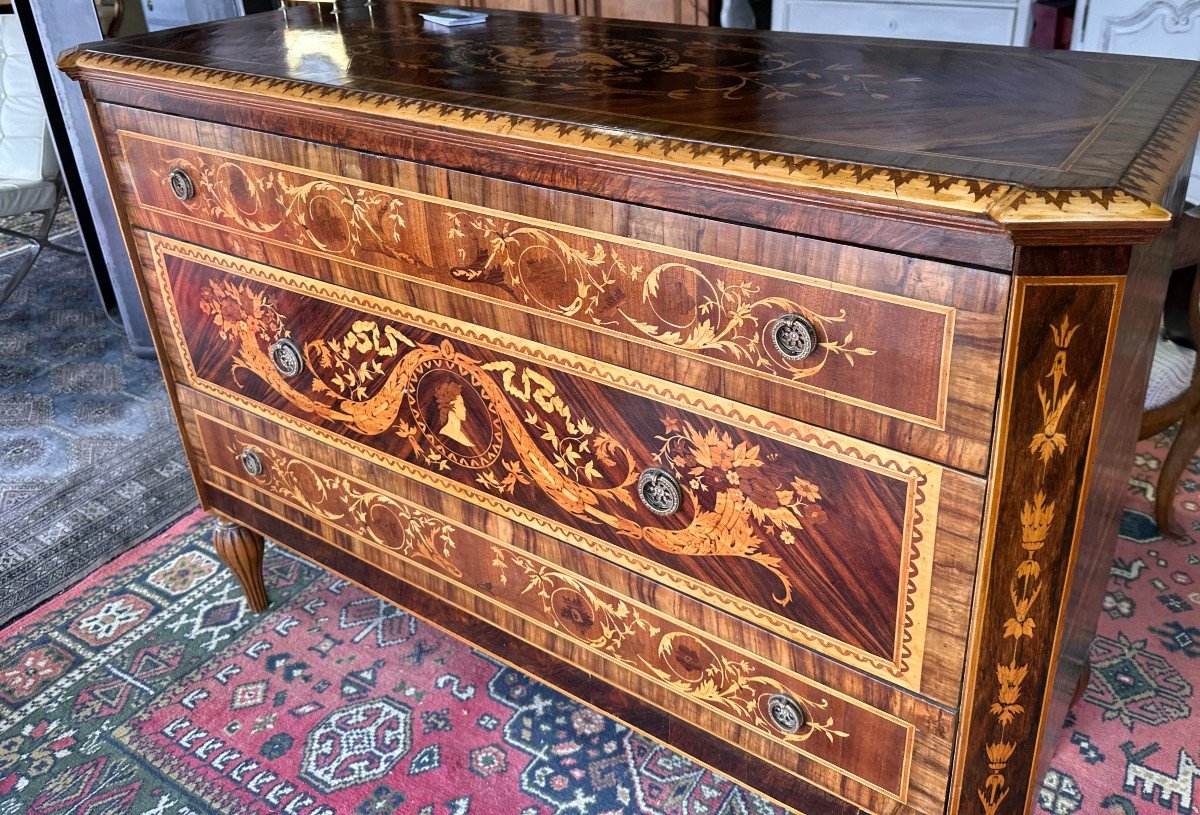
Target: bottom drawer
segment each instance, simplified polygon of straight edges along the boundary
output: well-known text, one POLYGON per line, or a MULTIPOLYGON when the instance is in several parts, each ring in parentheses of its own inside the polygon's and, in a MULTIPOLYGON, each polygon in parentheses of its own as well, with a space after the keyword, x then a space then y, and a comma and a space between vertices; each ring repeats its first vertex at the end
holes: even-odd
MULTIPOLYGON (((875 812, 935 811, 931 805, 944 793, 952 715, 889 688, 884 696, 906 701, 895 710, 883 710, 862 701, 860 688, 841 691, 764 660, 736 644, 737 638, 717 638, 666 613, 662 603, 644 603, 576 573, 515 544, 511 535, 496 534, 491 525, 472 527, 405 497, 416 486, 397 474, 380 475, 376 466, 186 390, 181 390, 186 432, 206 483, 234 493, 290 523, 302 523, 326 539, 398 577, 429 588, 464 608, 501 626, 516 620, 522 630, 510 632, 560 655, 691 722, 859 807, 875 812), (921 757, 917 795, 913 795, 914 752, 921 757)), ((860 683, 871 688, 884 684, 864 677, 860 683)), ((634 588, 641 578, 631 574, 627 584, 634 588)))

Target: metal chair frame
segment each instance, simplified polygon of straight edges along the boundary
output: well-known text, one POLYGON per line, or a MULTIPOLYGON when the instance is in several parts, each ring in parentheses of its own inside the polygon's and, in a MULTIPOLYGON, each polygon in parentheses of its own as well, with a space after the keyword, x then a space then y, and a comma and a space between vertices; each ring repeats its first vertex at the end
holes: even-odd
POLYGON ((65 246, 51 240, 49 236, 55 219, 60 209, 64 196, 64 190, 61 179, 55 180, 56 192, 53 206, 43 211, 43 219, 36 234, 26 234, 0 225, 0 234, 28 241, 33 251, 26 259, 22 265, 8 280, 0 291, 0 307, 2 307, 28 275, 44 250, 52 250, 75 256, 81 256, 85 254, 80 250, 65 246))

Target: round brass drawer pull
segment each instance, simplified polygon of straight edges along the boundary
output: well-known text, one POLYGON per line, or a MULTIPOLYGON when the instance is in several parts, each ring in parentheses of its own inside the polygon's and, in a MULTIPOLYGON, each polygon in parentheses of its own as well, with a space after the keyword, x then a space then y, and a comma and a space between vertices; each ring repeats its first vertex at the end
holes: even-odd
POLYGON ((304 370, 304 361, 302 353, 298 345, 290 339, 284 338, 277 341, 270 346, 269 353, 275 368, 284 378, 291 378, 296 376, 304 370))
POLYGON ((195 188, 193 182, 184 170, 177 168, 172 170, 169 176, 169 183, 174 194, 180 201, 186 201, 194 197, 195 193, 195 188))
POLYGON ((264 472, 264 466, 262 460, 258 453, 252 448, 246 448, 239 454, 239 460, 242 467, 246 473, 252 477, 258 477, 264 472))
POLYGON ((815 327, 807 318, 798 314, 789 314, 776 319, 772 332, 772 339, 777 350, 788 361, 800 361, 811 355, 817 349, 818 337, 815 327))
POLYGON ((802 708, 792 697, 782 694, 772 694, 767 701, 767 710, 773 724, 781 731, 790 735, 798 733, 805 723, 806 717, 802 708))
POLYGON ((651 467, 643 471, 638 481, 638 494, 643 504, 654 513, 663 516, 670 515, 677 511, 681 503, 682 490, 672 473, 660 468, 651 467))

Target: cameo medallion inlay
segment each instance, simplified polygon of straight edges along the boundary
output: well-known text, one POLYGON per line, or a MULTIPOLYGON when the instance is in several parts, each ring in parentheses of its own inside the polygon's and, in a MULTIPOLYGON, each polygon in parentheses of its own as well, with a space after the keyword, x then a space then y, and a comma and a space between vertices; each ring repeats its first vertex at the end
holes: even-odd
MULTIPOLYGON (((551 533, 808 644, 901 681, 918 683, 940 476, 940 468, 795 423, 788 432, 753 430, 743 423, 756 411, 731 404, 727 420, 673 407, 668 385, 473 327, 466 331, 449 321, 280 271, 151 235, 156 272, 196 388, 255 409, 399 469, 402 473, 551 533), (666 469, 683 490, 679 510, 663 518, 642 505, 637 494, 639 475, 652 465, 666 469), (291 336, 306 352, 306 373, 289 381, 278 374, 264 350, 281 336, 291 336), (874 565, 866 574, 851 564, 869 561, 874 565), (649 400, 629 387, 648 388, 649 400)), ((682 390, 695 405, 707 398, 682 390)), ((789 424, 772 416, 775 428, 789 424)))

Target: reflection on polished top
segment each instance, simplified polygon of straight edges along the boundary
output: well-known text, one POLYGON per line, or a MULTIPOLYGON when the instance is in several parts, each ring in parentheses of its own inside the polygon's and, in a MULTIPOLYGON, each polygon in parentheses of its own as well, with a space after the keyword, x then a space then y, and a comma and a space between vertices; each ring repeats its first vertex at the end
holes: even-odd
POLYGON ((309 6, 88 45, 62 57, 62 66, 148 73, 187 82, 235 87, 337 106, 356 105, 385 115, 726 172, 740 172, 823 188, 851 179, 863 194, 899 195, 915 171, 930 190, 930 203, 983 212, 1001 203, 1014 220, 1048 205, 1066 213, 1075 206, 1118 210, 1160 200, 1169 180, 1162 177, 1200 113, 1200 81, 1195 63, 1106 55, 724 30, 492 11, 486 24, 449 29, 425 23, 417 14, 430 5, 378 2, 334 15, 324 6, 309 6))

